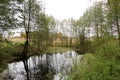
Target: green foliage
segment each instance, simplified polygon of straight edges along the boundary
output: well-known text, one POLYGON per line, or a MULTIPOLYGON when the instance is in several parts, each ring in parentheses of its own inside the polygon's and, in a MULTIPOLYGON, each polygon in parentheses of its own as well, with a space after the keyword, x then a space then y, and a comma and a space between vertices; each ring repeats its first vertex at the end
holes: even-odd
POLYGON ((85 54, 81 60, 81 63, 79 63, 79 66, 74 67, 74 68, 70 75, 69 76, 68 80, 119 80, 120 78, 119 74, 120 76, 120 47, 117 42, 115 42, 111 41, 113 42, 108 42, 105 44, 103 44, 96 49, 95 54, 85 54))
POLYGON ((113 59, 117 59, 117 57, 120 57, 120 47, 118 43, 116 42, 111 41, 111 42, 104 44, 99 47, 98 48, 95 53, 97 54, 95 55, 101 56, 102 59, 110 60, 113 59))
POLYGON ((18 20, 15 16, 18 11, 19 7, 18 8, 19 4, 15 3, 18 1, 8 0, 0 0, 0 31, 7 31, 8 29, 12 29, 17 27, 18 25, 17 26, 18 20), (16 5, 17 5, 17 6, 16 7, 16 5))

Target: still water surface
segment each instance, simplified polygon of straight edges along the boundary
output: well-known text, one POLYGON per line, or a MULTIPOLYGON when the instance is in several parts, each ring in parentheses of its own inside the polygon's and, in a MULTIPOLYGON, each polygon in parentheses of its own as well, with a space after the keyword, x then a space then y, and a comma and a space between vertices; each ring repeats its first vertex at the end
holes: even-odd
MULTIPOLYGON (((23 61, 15 62, 8 64, 8 69, 5 71, 7 71, 5 75, 4 80, 65 80, 66 76, 67 78, 68 71, 69 73, 72 69, 73 65, 77 63, 79 60, 80 62, 80 58, 78 59, 78 54, 74 51, 70 51, 61 53, 49 54, 45 54, 34 56, 31 57, 27 59, 27 64, 23 64, 25 63, 23 61), (27 69, 26 67, 27 65, 27 69)), ((82 57, 82 55, 79 55, 80 56, 82 57)))

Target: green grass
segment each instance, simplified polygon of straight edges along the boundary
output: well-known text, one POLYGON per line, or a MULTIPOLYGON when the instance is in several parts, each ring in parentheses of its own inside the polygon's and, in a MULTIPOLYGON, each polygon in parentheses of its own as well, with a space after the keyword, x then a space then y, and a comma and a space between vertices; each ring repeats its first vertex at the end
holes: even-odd
POLYGON ((108 43, 100 45, 100 46, 96 48, 98 49, 96 49, 94 54, 90 53, 85 54, 82 59, 78 66, 74 66, 73 71, 70 73, 68 78, 66 79, 69 80, 120 80, 120 75, 119 77, 120 73, 120 47, 117 42, 108 42, 108 43))
POLYGON ((22 44, 11 42, 9 44, 5 42, 1 42, 3 43, 0 43, 0 72, 1 72, 7 67, 7 63, 20 56, 21 54, 21 52, 23 48, 20 46, 22 44))
POLYGON ((43 52, 50 54, 56 53, 59 52, 64 52, 72 50, 71 48, 63 47, 49 47, 43 52))

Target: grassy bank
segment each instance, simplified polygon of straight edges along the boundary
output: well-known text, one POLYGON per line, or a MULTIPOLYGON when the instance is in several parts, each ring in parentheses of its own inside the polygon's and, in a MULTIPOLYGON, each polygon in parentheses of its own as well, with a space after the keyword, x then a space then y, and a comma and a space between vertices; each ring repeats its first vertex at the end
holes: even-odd
POLYGON ((50 54, 60 52, 64 52, 72 50, 71 48, 65 47, 49 47, 43 52, 50 54))
POLYGON ((94 54, 92 53, 88 53, 84 55, 82 60, 81 61, 78 66, 74 66, 73 70, 69 75, 68 79, 66 80, 120 80, 120 75, 119 77, 120 73, 120 47, 118 43, 116 42, 108 42, 108 43, 100 45, 97 49, 96 49, 94 54))
POLYGON ((0 44, 0 62, 1 60, 0 65, 0 71, 1 73, 3 69, 7 67, 6 63, 7 65, 7 61, 8 62, 14 59, 19 57, 21 55, 22 45, 21 47, 22 43, 8 42, 10 43, 3 42, 1 43, 0 44))

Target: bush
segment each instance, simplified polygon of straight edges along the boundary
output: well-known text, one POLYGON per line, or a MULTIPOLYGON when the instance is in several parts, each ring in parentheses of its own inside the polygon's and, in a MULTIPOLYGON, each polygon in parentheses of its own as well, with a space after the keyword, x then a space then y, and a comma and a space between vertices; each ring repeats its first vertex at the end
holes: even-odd
POLYGON ((67 79, 68 80, 119 80, 120 78, 119 74, 120 76, 120 47, 117 42, 109 42, 103 45, 101 45, 96 49, 95 54, 85 54, 83 58, 83 59, 79 65, 80 66, 75 66, 73 69, 73 70, 69 75, 67 79))
POLYGON ((107 43, 103 45, 102 45, 99 47, 97 49, 95 53, 96 53, 96 56, 98 56, 103 59, 110 60, 114 59, 118 60, 119 57, 120 59, 120 47, 118 43, 116 42, 110 42, 108 43, 107 43))

